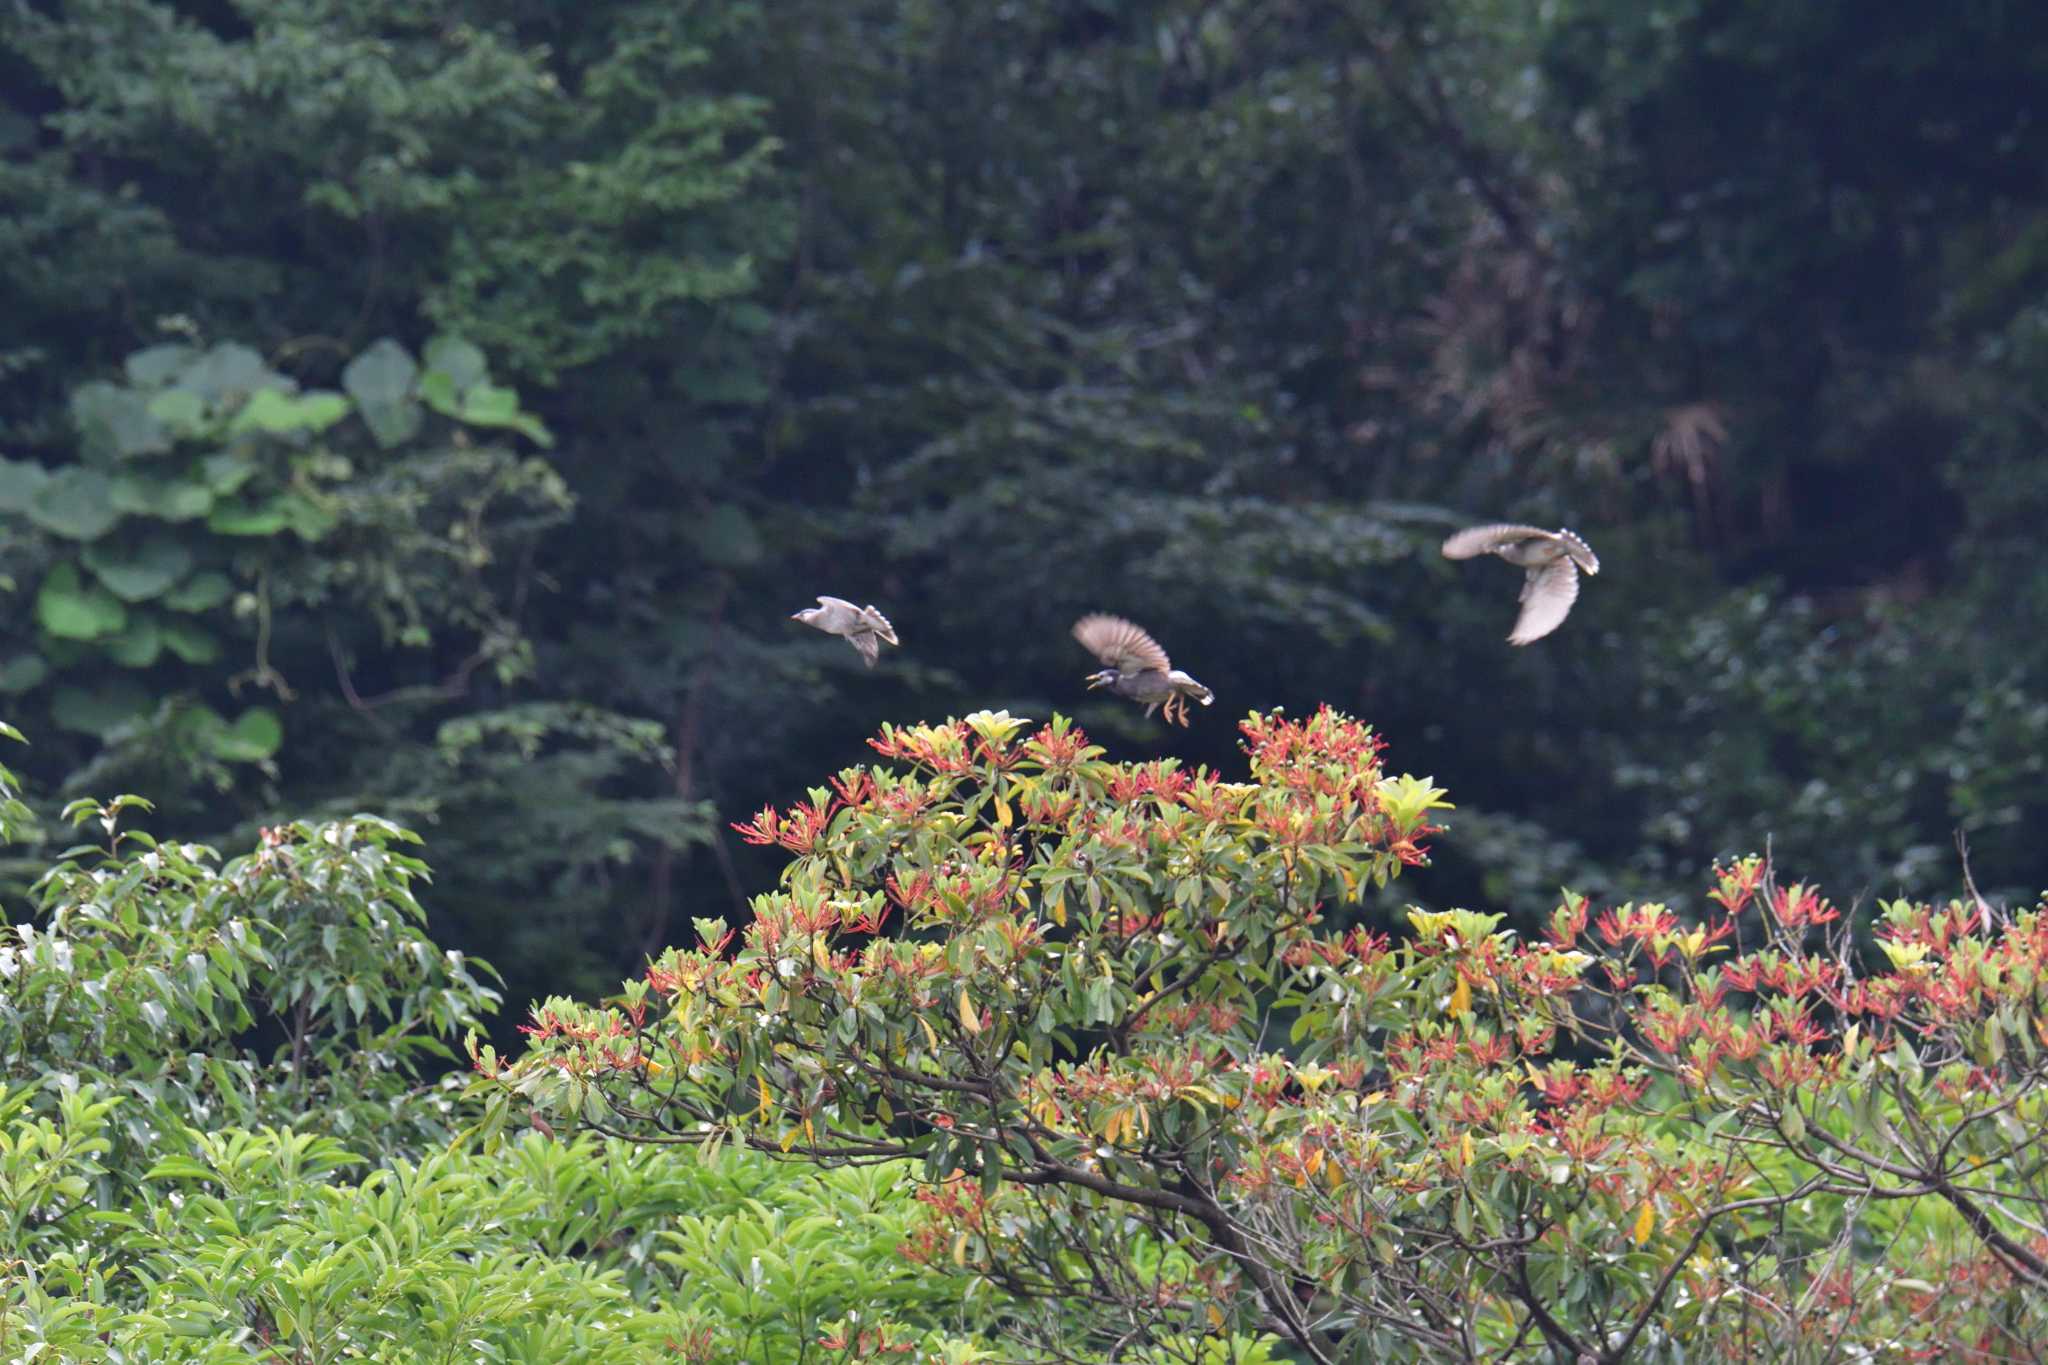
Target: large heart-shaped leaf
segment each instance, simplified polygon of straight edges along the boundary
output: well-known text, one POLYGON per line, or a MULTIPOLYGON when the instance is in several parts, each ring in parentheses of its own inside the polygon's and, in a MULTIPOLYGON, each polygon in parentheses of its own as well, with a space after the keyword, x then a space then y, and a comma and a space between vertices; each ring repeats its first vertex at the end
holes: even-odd
POLYGON ((150 617, 137 615, 132 618, 123 630, 101 642, 107 653, 116 663, 128 668, 144 668, 154 663, 162 651, 163 641, 159 628, 150 617))
POLYGON ((100 471, 82 466, 70 466, 51 475, 30 497, 26 511, 31 521, 54 534, 75 540, 93 540, 106 533, 121 515, 113 504, 111 480, 100 471))
POLYGON ((221 655, 221 646, 217 637, 196 624, 182 619, 169 619, 159 625, 164 647, 188 664, 202 665, 214 662, 221 655))
POLYGON ((97 380, 82 386, 72 396, 71 411, 87 457, 107 461, 168 452, 172 442, 162 423, 151 413, 149 399, 135 390, 97 380))
POLYGON ((25 512, 34 496, 50 478, 49 473, 41 465, 31 462, 0 459, 0 512, 17 513, 25 512))
POLYGON ((175 522, 192 520, 204 516, 213 508, 214 494, 205 484, 186 479, 174 479, 124 470, 112 479, 111 502, 115 509, 121 512, 175 522))
POLYGON ((225 574, 213 570, 205 570, 167 592, 161 600, 162 605, 176 611, 194 613, 207 611, 225 602, 232 592, 232 584, 225 574))
POLYGON ((42 682, 49 674, 48 664, 39 654, 16 654, 0 666, 0 693, 14 694, 28 691, 42 682))
POLYGON ((126 625, 128 613, 122 602, 98 583, 84 583, 73 564, 63 563, 54 567, 45 578, 37 597, 37 618, 51 635, 66 639, 83 640, 99 639, 119 631, 126 625))
POLYGON ((124 363, 124 369, 131 384, 141 389, 159 389, 177 379, 202 354, 197 348, 183 343, 167 343, 146 348, 130 355, 124 363))
POLYGON ((267 367, 260 355, 249 347, 235 343, 223 343, 212 348, 185 369, 178 379, 179 386, 197 392, 211 404, 220 405, 229 399, 250 395, 262 389, 288 387, 290 380, 267 367))
POLYGON ((151 704, 150 694, 133 679, 117 678, 89 689, 68 685, 59 688, 52 694, 51 705, 52 720, 62 729, 93 735, 103 735, 116 726, 146 712, 151 704))
POLYGON ((456 393, 460 394, 485 381, 488 376, 487 362, 483 352, 473 344, 459 337, 442 334, 431 338, 424 348, 423 359, 426 370, 447 376, 456 393))
POLYGON ((231 761, 258 762, 269 758, 278 750, 282 739, 282 723, 272 710, 258 707, 245 712, 234 722, 211 737, 211 747, 217 756, 231 761))
POLYGON ((134 542, 100 541, 87 546, 81 556, 84 563, 115 595, 130 603, 145 601, 162 595, 186 576, 194 566, 193 552, 167 534, 156 534, 134 542))

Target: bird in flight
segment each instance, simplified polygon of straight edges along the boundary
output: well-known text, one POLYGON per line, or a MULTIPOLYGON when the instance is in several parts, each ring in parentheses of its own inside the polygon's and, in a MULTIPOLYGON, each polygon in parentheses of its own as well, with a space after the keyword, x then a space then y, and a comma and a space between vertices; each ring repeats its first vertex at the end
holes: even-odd
POLYGON ((1564 621, 1578 596, 1580 570, 1590 575, 1599 573, 1599 562, 1589 544, 1569 529, 1550 531, 1525 525, 1491 524, 1464 529, 1445 539, 1441 552, 1448 559, 1463 560, 1490 553, 1526 570, 1526 577, 1520 594, 1521 610, 1507 642, 1523 647, 1553 631, 1564 621))
POLYGON ((1105 666, 1086 680, 1090 688, 1107 687, 1118 695, 1147 705, 1147 718, 1163 705, 1165 719, 1188 726, 1187 699, 1192 697, 1205 707, 1213 702, 1213 692, 1184 672, 1173 669, 1165 650, 1136 624, 1114 615, 1092 614, 1079 619, 1072 628, 1073 636, 1105 666))
POLYGON ((819 605, 793 613, 790 618, 827 633, 843 637, 858 651, 868 668, 876 665, 881 641, 896 646, 899 642, 890 621, 873 605, 863 607, 836 597, 821 595, 816 599, 819 605))

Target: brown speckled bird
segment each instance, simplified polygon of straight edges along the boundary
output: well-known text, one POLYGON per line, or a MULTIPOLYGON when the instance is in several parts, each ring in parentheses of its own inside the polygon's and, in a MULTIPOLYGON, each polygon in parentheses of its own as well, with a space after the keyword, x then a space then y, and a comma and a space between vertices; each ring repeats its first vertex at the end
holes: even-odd
POLYGON ((1447 538, 1442 547, 1443 556, 1459 561, 1490 552, 1527 571, 1520 597, 1522 607, 1508 642, 1517 646, 1526 645, 1554 631, 1568 615, 1579 591, 1578 573, 1582 570, 1590 576, 1599 572, 1599 561, 1589 545, 1573 531, 1561 528, 1555 532, 1524 525, 1492 524, 1465 529, 1447 538))
POLYGON ((869 668, 876 666, 881 641, 894 645, 899 643, 891 623, 873 606, 860 607, 844 599, 822 595, 817 598, 819 605, 792 614, 791 618, 825 632, 843 637, 858 651, 869 668))
POLYGON ((1106 667, 1086 679, 1090 688, 1105 687, 1122 696, 1147 705, 1147 717, 1164 705, 1164 718, 1187 726, 1187 698, 1192 697, 1205 707, 1213 702, 1213 692, 1187 674, 1173 668, 1165 651, 1141 628, 1124 618, 1096 613, 1079 619, 1071 632, 1106 667))

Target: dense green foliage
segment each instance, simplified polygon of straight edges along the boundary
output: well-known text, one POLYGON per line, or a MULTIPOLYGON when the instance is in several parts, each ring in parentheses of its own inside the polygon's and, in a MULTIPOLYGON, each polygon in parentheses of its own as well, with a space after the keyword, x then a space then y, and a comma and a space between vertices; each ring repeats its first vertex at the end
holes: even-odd
MULTIPOLYGON (((242 837, 285 813, 374 809, 425 827, 446 878, 436 908, 454 942, 490 946, 516 996, 601 983, 767 873, 714 822, 794 788, 876 721, 913 712, 1068 704, 1083 664, 1063 626, 1088 608, 1133 614, 1233 705, 1342 703, 1369 715, 1467 798, 1438 895, 1524 912, 1562 878, 1595 890, 1673 894, 1714 854, 1772 841, 1834 884, 1923 894, 1946 882, 1949 828, 1967 828, 1988 886, 2024 894, 2038 881, 2044 733, 2032 529, 2048 505, 2037 394, 2048 382, 2048 131, 2023 113, 2048 64, 2048 21, 2026 6, 1868 18, 1852 5, 1348 2, 749 6, 216 4, 99 0, 24 9, 0 36, 0 313, 0 480, 14 631, 58 636, 0 671, 43 741, 29 767, 44 799, 115 784, 152 792, 162 833, 242 837), (1509 652, 1500 580, 1448 573, 1431 546, 1462 515, 1573 521, 1610 565, 1561 635, 1509 652), (784 618, 820 590, 879 601, 910 642, 876 677, 784 618), (475 403, 422 381, 488 384, 475 403)), ((1106 703, 1083 716, 1100 731, 1156 741, 1160 732, 1106 703)), ((1232 741, 1211 724, 1178 751, 1218 762, 1232 741)))

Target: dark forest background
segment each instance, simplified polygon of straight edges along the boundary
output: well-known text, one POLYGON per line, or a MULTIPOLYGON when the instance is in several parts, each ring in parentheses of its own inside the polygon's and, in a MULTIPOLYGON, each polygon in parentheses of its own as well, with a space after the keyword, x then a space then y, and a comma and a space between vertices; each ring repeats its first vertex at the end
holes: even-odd
POLYGON ((377 810, 427 834, 436 938, 497 963, 511 999, 605 990, 698 915, 732 913, 775 869, 726 826, 858 759, 878 725, 994 707, 1074 714, 1119 757, 1161 752, 1236 770, 1236 716, 1331 701, 1381 728, 1393 769, 1432 774, 1458 805, 1432 871, 1402 895, 1534 915, 1567 883, 1598 898, 1688 896, 1713 856, 1762 846, 1847 898, 1952 890, 1959 828, 1988 895, 2030 895, 2047 882, 2048 588, 2037 546, 2048 487, 2048 7, 1983 0, 1944 6, 1745 0, 1046 0, 778 0, 774 5, 443 0, 0 0, 0 711, 33 739, 20 765, 49 811, 78 793, 149 792, 156 833, 241 843, 278 818, 377 810), (1573 525, 1604 561, 1567 624, 1531 649, 1507 648, 1515 574, 1437 557, 1446 529, 1476 518, 1573 525), (1091 665, 1066 628, 1089 609, 1135 617, 1219 697, 1184 734, 1080 687, 1091 665), (879 668, 785 618, 823 591, 880 604, 904 639, 879 668))

